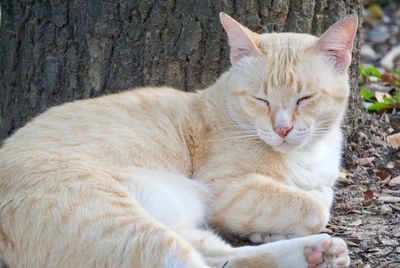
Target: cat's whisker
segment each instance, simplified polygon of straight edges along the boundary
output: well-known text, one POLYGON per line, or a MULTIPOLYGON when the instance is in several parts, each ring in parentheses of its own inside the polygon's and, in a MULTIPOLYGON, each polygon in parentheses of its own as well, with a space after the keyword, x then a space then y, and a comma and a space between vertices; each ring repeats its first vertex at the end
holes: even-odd
POLYGON ((259 138, 259 136, 257 135, 242 135, 240 136, 235 136, 229 137, 218 139, 219 138, 215 139, 211 139, 208 141, 223 141, 235 139, 239 139, 254 138, 259 138))
POLYGON ((256 133, 255 129, 253 128, 242 128, 238 126, 236 127, 223 127, 215 129, 212 130, 211 133, 214 134, 228 135, 229 134, 248 134, 255 135, 256 133))

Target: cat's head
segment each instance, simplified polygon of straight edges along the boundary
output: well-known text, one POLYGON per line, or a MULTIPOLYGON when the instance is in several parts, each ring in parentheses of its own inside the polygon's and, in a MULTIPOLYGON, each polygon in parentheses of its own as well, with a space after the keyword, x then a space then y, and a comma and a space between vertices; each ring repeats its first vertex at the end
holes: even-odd
POLYGON ((343 116, 347 102, 349 91, 347 70, 351 62, 351 53, 358 22, 356 15, 350 15, 331 26, 320 38, 307 34, 285 33, 257 34, 249 30, 224 13, 220 13, 221 22, 228 35, 232 68, 224 77, 226 92, 225 101, 230 117, 242 128, 250 132, 255 133, 266 143, 276 150, 285 152, 311 143, 339 124, 343 116))

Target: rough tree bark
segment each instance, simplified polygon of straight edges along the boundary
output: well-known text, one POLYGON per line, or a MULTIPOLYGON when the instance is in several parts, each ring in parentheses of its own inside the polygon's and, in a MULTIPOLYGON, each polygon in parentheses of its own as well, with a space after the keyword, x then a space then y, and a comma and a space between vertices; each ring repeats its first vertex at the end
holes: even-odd
MULTIPOLYGON (((213 82, 229 65, 226 37, 219 23, 218 12, 224 11, 257 32, 287 31, 300 32, 308 32, 319 35, 329 26, 345 14, 352 13, 361 14, 362 0, 335 1, 331 0, 248 0, 244 1, 226 0, 222 1, 202 0, 144 0, 140 1, 124 0, 83 1, 73 0, 1 0, 2 18, 0 34, 0 140, 6 137, 32 117, 49 107, 68 101, 96 96, 129 88, 148 85, 166 85, 189 91, 205 87, 213 82)), ((358 53, 360 43, 358 34, 351 75, 356 77, 359 58, 358 53)), ((352 87, 357 86, 353 78, 352 87)))

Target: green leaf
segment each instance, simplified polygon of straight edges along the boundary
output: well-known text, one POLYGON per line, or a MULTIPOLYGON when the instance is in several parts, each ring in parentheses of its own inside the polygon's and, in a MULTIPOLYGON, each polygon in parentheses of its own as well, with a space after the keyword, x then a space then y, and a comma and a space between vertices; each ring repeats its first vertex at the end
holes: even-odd
POLYGON ((368 106, 367 110, 370 112, 379 112, 383 110, 387 109, 391 106, 390 105, 389 103, 380 102, 376 102, 378 103, 374 103, 369 106, 368 106))
POLYGON ((400 76, 400 69, 393 68, 392 72, 393 70, 393 74, 394 73, 398 76, 400 76))
POLYGON ((385 97, 383 100, 384 103, 391 104, 395 103, 395 100, 391 97, 385 97))
POLYGON ((394 103, 399 104, 400 104, 400 91, 398 92, 393 96, 394 102, 394 103))
POLYGON ((380 71, 379 71, 377 67, 374 66, 370 66, 367 71, 368 71, 368 75, 367 73, 368 76, 373 76, 379 78, 381 78, 381 74, 382 75, 380 71))
POLYGON ((361 64, 360 64, 359 68, 360 70, 360 74, 362 75, 369 76, 367 77, 373 76, 379 78, 381 78, 382 74, 377 67, 372 65, 367 67, 361 64))
POLYGON ((360 94, 365 101, 374 101, 371 99, 375 97, 375 94, 371 91, 365 88, 361 88, 360 90, 360 94))

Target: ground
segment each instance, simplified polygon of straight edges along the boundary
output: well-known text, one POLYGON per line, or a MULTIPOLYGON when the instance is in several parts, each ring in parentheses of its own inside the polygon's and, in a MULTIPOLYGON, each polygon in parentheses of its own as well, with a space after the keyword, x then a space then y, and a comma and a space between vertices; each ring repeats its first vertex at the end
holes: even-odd
MULTIPOLYGON (((400 148, 394 148, 387 141, 387 136, 396 133, 400 133, 400 113, 398 108, 380 113, 373 113, 363 112, 359 123, 359 127, 347 140, 343 173, 337 186, 336 199, 330 223, 328 227, 334 234, 347 240, 349 246, 353 267, 400 267, 400 148)), ((364 18, 363 31, 364 50, 371 48, 370 55, 362 53, 361 62, 365 64, 374 64, 381 70, 395 67, 400 70, 400 57, 395 58, 392 66, 387 66, 388 63, 381 61, 400 44, 400 3, 393 1, 388 5, 383 5, 380 14, 379 5, 367 6, 364 18)), ((374 91, 385 92, 399 92, 400 88, 381 81, 385 79, 372 79, 369 83, 361 85, 374 91)))
POLYGON ((350 137, 342 176, 337 184, 336 197, 331 219, 328 228, 333 234, 343 238, 348 242, 353 267, 400 267, 400 181, 392 180, 400 175, 400 150, 393 148, 384 140, 392 127, 392 132, 400 132, 399 125, 395 126, 394 122, 399 123, 400 116, 396 120, 394 115, 383 114, 379 115, 365 113, 362 123, 363 127, 356 131, 354 136, 350 137))

